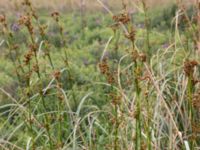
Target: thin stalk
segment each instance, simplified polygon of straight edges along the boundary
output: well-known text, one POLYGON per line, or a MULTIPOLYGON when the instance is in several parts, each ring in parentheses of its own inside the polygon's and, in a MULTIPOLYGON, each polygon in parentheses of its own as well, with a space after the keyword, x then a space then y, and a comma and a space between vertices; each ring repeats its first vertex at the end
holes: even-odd
POLYGON ((114 150, 118 150, 118 125, 119 127, 118 123, 119 125, 118 118, 118 111, 117 113, 118 108, 116 104, 115 107, 115 122, 116 120, 115 127, 115 135, 114 146, 114 150))
MULTIPOLYGON (((151 118, 150 120, 151 116, 150 107, 150 103, 148 98, 148 94, 146 97, 145 95, 146 102, 147 100, 147 118, 148 116, 147 121, 147 134, 148 138, 147 136, 148 140, 147 142, 148 146, 148 150, 152 150, 152 146, 151 141, 152 141, 151 136, 151 118)), ((148 89, 149 87, 149 82, 148 84, 148 89)))
POLYGON ((27 84, 28 90, 26 94, 28 98, 28 111, 29 115, 28 113, 29 118, 28 116, 29 119, 30 131, 32 135, 33 140, 31 141, 33 142, 32 146, 34 147, 35 143, 34 139, 35 141, 35 137, 33 131, 32 123, 32 119, 31 115, 32 117, 31 108, 31 104, 30 93, 31 89, 30 84, 30 79, 31 65, 29 61, 28 66, 28 78, 26 82, 27 82, 27 84))
MULTIPOLYGON (((193 125, 193 120, 194 122, 193 118, 194 118, 193 106, 192 102, 193 98, 193 76, 192 78, 193 74, 190 73, 190 76, 188 78, 188 85, 187 89, 189 90, 187 90, 188 96, 188 115, 190 122, 190 123, 191 127, 193 125)), ((190 144, 192 150, 193 148, 194 150, 194 145, 195 141, 193 138, 190 144)), ((191 133, 193 133, 193 131, 192 127, 191 128, 191 133)))
MULTIPOLYGON (((135 149, 137 150, 141 149, 141 108, 140 93, 139 83, 137 77, 137 75, 135 80, 136 94, 136 145, 135 149)), ((137 68, 137 62, 135 62, 135 68, 137 68)))
MULTIPOLYGON (((44 116, 45 116, 44 120, 45 128, 47 132, 49 140, 50 148, 52 150, 54 150, 53 146, 53 142, 50 134, 49 121, 48 116, 47 115, 49 114, 45 114, 44 116)), ((42 100, 43 107, 46 111, 47 109, 47 105, 46 107, 44 96, 41 96, 42 100)))
POLYGON ((148 12, 145 0, 142 1, 145 18, 144 22, 145 21, 146 35, 146 53, 148 54, 149 58, 151 58, 151 54, 150 49, 151 49, 150 42, 150 21, 148 16, 148 12))

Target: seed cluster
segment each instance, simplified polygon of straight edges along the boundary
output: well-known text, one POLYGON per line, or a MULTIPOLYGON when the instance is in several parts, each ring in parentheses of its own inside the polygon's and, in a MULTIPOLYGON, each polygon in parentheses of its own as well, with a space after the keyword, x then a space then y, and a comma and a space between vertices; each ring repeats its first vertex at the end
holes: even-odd
POLYGON ((195 60, 188 60, 184 62, 184 69, 185 75, 189 78, 191 78, 192 84, 195 85, 198 81, 195 79, 193 73, 194 75, 194 70, 197 65, 198 67, 198 62, 195 60))
POLYGON ((23 15, 25 16, 21 16, 18 22, 20 26, 21 25, 25 25, 27 28, 30 34, 33 35, 34 31, 32 30, 34 29, 32 24, 31 21, 31 16, 29 15, 23 15))
POLYGON ((193 101, 193 107, 196 108, 200 113, 200 90, 199 90, 194 94, 193 101))
POLYGON ((105 57, 99 65, 100 70, 102 74, 106 76, 108 83, 111 84, 115 83, 115 79, 113 74, 110 69, 106 58, 105 57))
POLYGON ((59 22, 59 12, 56 11, 51 14, 51 15, 56 22, 59 22))
POLYGON ((118 23, 128 24, 126 23, 130 22, 130 17, 128 13, 124 13, 117 15, 113 16, 113 20, 118 23))

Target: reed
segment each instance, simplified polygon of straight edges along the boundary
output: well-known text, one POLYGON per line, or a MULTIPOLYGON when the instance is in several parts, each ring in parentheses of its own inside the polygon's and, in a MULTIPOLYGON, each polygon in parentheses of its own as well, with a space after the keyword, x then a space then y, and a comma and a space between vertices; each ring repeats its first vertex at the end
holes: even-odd
MULTIPOLYGON (((98 0, 89 7, 87 1, 66 1, 72 8, 71 12, 63 11, 64 6, 59 9, 51 2, 42 8, 51 6, 54 10, 50 13, 37 8, 36 3, 44 5, 38 1, 23 0, 22 3, 17 1, 14 3, 22 9, 0 14, 0 57, 1 61, 0 68, 4 71, 2 76, 0 72, 0 84, 4 83, 0 88, 0 149, 14 149, 18 150, 29 149, 34 150, 38 149, 57 150, 65 149, 84 150, 103 149, 120 150, 167 149, 178 150, 184 149, 188 150, 199 149, 200 145, 199 127, 200 121, 200 83, 199 48, 199 3, 193 6, 190 13, 188 4, 178 0, 173 8, 176 12, 175 16, 169 16, 168 19, 172 18, 170 28, 165 19, 157 17, 158 10, 152 10, 153 1, 137 1, 121 0, 114 5, 115 0, 109 2, 98 0), (161 27, 151 25, 158 19, 161 27), (80 9, 74 8, 76 4, 80 9), (11 15, 14 11, 19 13, 11 15)), ((58 2, 60 6, 65 5, 58 2)))

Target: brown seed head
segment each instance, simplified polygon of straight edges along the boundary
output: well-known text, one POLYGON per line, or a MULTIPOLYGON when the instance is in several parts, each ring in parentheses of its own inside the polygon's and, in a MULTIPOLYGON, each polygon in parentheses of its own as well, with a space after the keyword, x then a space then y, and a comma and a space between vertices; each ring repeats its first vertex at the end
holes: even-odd
POLYGON ((12 47, 13 50, 15 50, 19 48, 19 45, 18 44, 14 44, 12 47))
POLYGON ((59 16, 59 12, 56 11, 52 13, 51 14, 52 17, 57 16, 59 16))
POLYGON ((24 55, 24 62, 26 65, 30 62, 33 55, 33 52, 29 50, 27 54, 24 55))
POLYGON ((59 21, 59 12, 55 11, 56 12, 51 13, 52 18, 57 22, 59 21))
POLYGON ((146 54, 142 53, 138 55, 140 56, 139 57, 142 62, 146 62, 147 57, 146 54))
POLYGON ((34 66, 33 64, 33 71, 38 73, 39 71, 39 67, 36 63, 34 66))
POLYGON ((1 13, 0 18, 0 23, 2 23, 6 21, 6 19, 5 15, 2 15, 1 13))
POLYGON ((36 44, 30 44, 29 47, 31 51, 36 52, 38 47, 38 45, 36 44))
POLYGON ((105 75, 106 74, 109 72, 109 67, 107 61, 107 60, 105 57, 103 60, 99 65, 99 66, 101 73, 105 75))
POLYGON ((61 76, 61 72, 58 70, 54 72, 53 75, 56 80, 59 80, 61 76))
POLYGON ((47 29, 47 25, 42 25, 39 27, 40 35, 43 36, 45 35, 45 30, 47 29))
POLYGON ((36 10, 32 10, 32 15, 37 21, 38 19, 38 17, 35 11, 36 10))
POLYGON ((128 24, 126 23, 130 22, 130 17, 128 13, 124 13, 117 15, 113 16, 113 20, 118 23, 120 23, 120 22, 124 24, 128 24))
POLYGON ((31 6, 31 2, 28 0, 24 0, 22 3, 22 5, 31 6))
POLYGON ((19 20, 18 21, 19 25, 26 25, 30 24, 30 17, 25 15, 24 16, 20 16, 19 20))
POLYGON ((136 61, 138 59, 139 55, 137 51, 133 49, 131 52, 131 56, 133 61, 136 61))
POLYGON ((193 106, 193 107, 200 111, 200 91, 199 89, 195 95, 194 93, 193 102, 192 100, 193 106))
POLYGON ((112 104, 115 105, 119 105, 121 101, 119 100, 121 100, 121 96, 119 96, 115 93, 111 93, 109 94, 112 100, 112 104))
POLYGON ((198 62, 195 60, 189 61, 191 60, 188 60, 184 62, 184 69, 186 76, 191 77, 189 76, 193 75, 194 71, 194 67, 198 65, 198 62))
POLYGON ((115 79, 113 75, 114 74, 108 73, 106 74, 108 83, 111 84, 115 83, 115 79))
POLYGON ((125 33, 125 37, 130 40, 134 43, 135 42, 135 38, 136 32, 134 27, 132 27, 128 35, 126 34, 125 33))
POLYGON ((18 21, 18 24, 21 25, 22 25, 26 26, 28 30, 31 35, 33 34, 33 29, 34 29, 32 24, 31 21, 31 16, 29 15, 24 15, 23 17, 22 15, 18 21))

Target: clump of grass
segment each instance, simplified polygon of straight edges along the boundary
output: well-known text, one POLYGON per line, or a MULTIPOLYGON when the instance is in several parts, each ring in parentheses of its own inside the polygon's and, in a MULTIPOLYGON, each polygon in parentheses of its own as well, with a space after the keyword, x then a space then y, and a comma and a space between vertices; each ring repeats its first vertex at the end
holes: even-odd
MULTIPOLYGON (((140 28, 133 20, 126 1, 122 0, 122 12, 115 14, 102 2, 97 0, 109 13, 112 20, 108 34, 107 40, 96 40, 94 45, 99 51, 91 63, 89 57, 94 57, 94 53, 90 54, 86 49, 90 48, 87 41, 87 24, 81 25, 77 31, 84 30, 84 38, 77 38, 76 46, 71 46, 67 36, 61 13, 57 11, 51 12, 49 23, 55 22, 58 33, 60 47, 56 47, 50 41, 48 35, 49 24, 41 21, 42 14, 37 14, 30 0, 23 0, 23 12, 16 23, 20 30, 25 29, 27 39, 23 46, 14 40, 15 32, 10 29, 8 16, 0 15, 2 33, 1 37, 5 40, 4 46, 11 59, 17 80, 16 93, 12 95, 2 87, 0 90, 9 102, 0 106, 0 148, 5 149, 75 149, 112 149, 116 150, 127 149, 198 149, 200 145, 199 140, 199 96, 199 59, 196 54, 199 40, 197 33, 198 22, 192 21, 185 10, 185 6, 179 1, 176 14, 174 19, 175 31, 171 33, 171 37, 167 37, 166 45, 158 45, 159 49, 152 50, 154 47, 151 40, 152 35, 159 35, 160 29, 151 29, 146 0, 134 5, 144 13, 144 28, 140 28), (179 32, 179 21, 185 24, 185 30, 179 32), (99 54, 105 42, 105 47, 101 56, 99 54)), ((168 33, 172 29, 168 29, 162 33, 168 33)), ((99 31, 104 26, 99 25, 99 31)), ((88 19, 85 15, 83 19, 88 19)), ((78 33, 79 37, 83 35, 78 33)), ((75 28, 65 27, 71 29, 75 28)))

